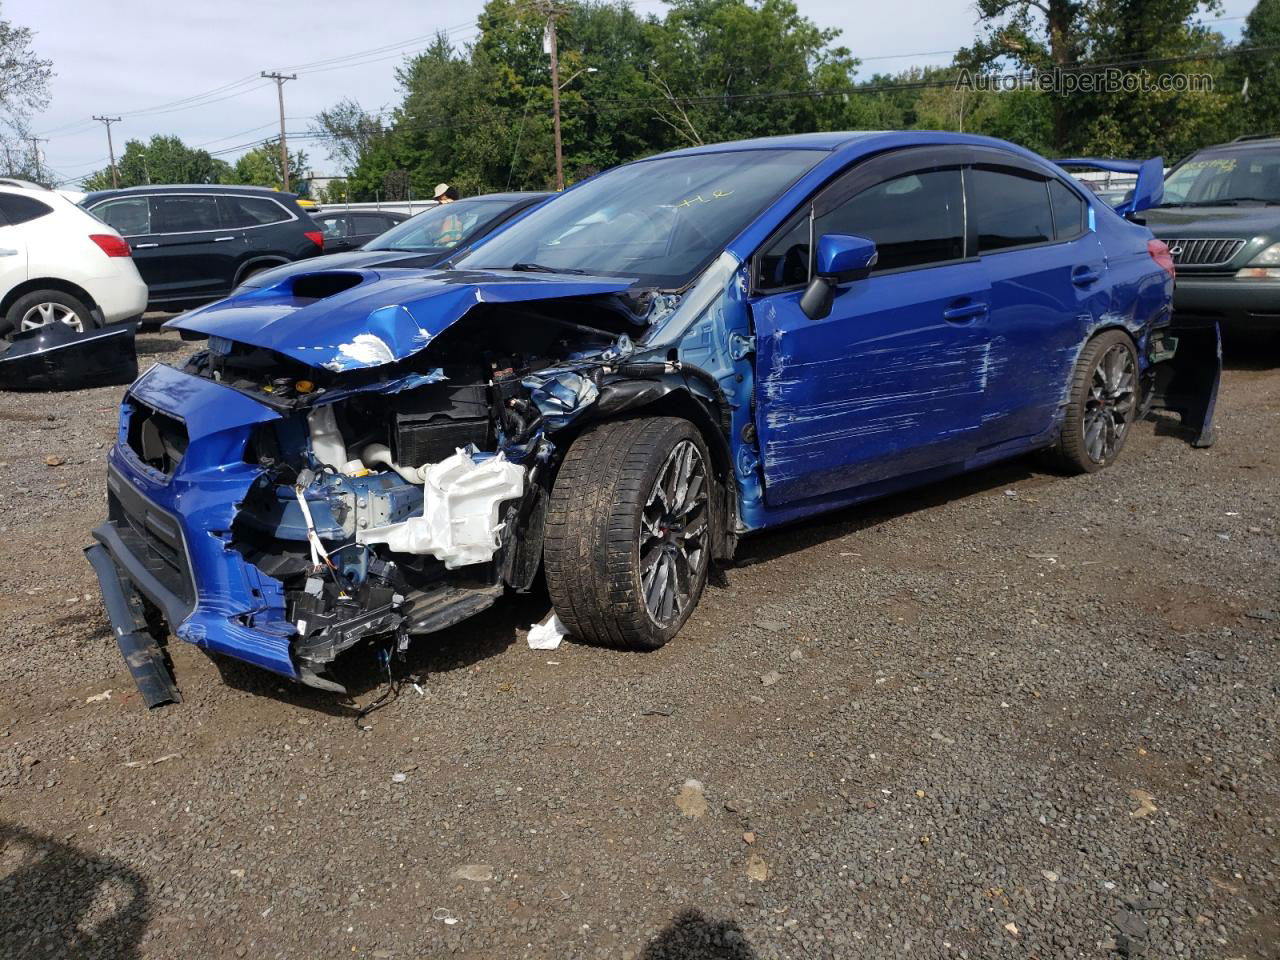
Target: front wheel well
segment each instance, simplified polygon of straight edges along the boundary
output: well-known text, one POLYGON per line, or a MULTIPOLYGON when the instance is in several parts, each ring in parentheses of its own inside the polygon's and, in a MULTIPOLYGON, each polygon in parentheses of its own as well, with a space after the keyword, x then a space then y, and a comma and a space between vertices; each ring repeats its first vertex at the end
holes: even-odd
MULTIPOLYGON (((671 417, 690 421, 699 432, 711 457, 718 495, 716 515, 719 519, 714 530, 713 557, 722 561, 732 558, 737 542, 737 489, 730 443, 718 423, 719 411, 714 410, 712 401, 700 399, 682 384, 671 389, 659 397, 635 407, 630 407, 616 415, 583 424, 583 429, 614 420, 671 417)), ((568 435, 561 434, 551 437, 561 450, 566 450, 583 430, 579 428, 568 435)))
POLYGON ((63 279, 50 277, 43 277, 26 280, 15 286, 0 302, 0 318, 4 317, 16 301, 27 294, 40 290, 55 290, 72 296, 80 300, 91 310, 99 310, 98 306, 93 298, 84 288, 63 279))

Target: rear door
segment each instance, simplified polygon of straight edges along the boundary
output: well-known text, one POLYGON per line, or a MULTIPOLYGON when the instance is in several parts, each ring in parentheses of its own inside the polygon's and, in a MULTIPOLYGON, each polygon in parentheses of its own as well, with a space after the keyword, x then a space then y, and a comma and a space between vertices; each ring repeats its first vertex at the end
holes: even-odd
POLYGON ((13 288, 27 279, 27 250, 26 243, 19 226, 10 222, 7 208, 11 202, 9 194, 0 192, 0 298, 4 297, 13 288))
POLYGON ((987 374, 987 399, 979 442, 980 449, 1035 437, 1054 427, 1075 358, 1089 327, 1107 310, 1109 299, 1104 278, 1106 267, 1101 244, 1089 227, 1087 206, 1076 187, 996 151, 980 151, 992 155, 993 162, 976 163, 965 171, 966 199, 970 213, 970 246, 976 246, 991 287, 990 358, 987 374))
POLYGON ((989 287, 981 264, 965 255, 965 219, 961 167, 943 151, 922 147, 862 163, 818 195, 810 210, 802 210, 761 250, 756 263, 756 296, 752 301, 757 347, 756 427, 760 438, 767 502, 772 506, 830 494, 966 459, 974 451, 983 402, 989 287), (799 307, 811 268, 811 247, 823 234, 854 234, 876 240, 880 258, 870 277, 837 287, 830 316, 812 321, 799 307))
POLYGON ((354 248, 351 239, 352 226, 350 216, 345 213, 323 213, 312 215, 312 219, 319 226, 324 238, 324 248, 327 253, 341 252, 354 248))
POLYGON ((362 213, 358 212, 350 215, 352 225, 350 239, 351 248, 357 248, 362 246, 380 235, 400 221, 384 214, 374 213, 362 213))
POLYGON ((223 227, 219 207, 219 198, 213 194, 199 193, 185 194, 157 193, 149 196, 151 233, 131 244, 135 251, 141 251, 150 268, 151 276, 144 274, 153 300, 214 298, 230 292, 242 249, 243 242, 236 230, 223 227))

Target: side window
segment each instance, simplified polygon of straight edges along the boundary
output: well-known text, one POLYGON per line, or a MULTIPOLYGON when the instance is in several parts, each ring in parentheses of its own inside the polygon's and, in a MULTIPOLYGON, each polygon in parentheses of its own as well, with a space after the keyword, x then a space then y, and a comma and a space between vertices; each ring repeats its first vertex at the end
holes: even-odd
POLYGON ((346 217, 341 215, 334 215, 327 217, 316 218, 326 239, 337 239, 346 237, 348 233, 348 225, 346 217))
POLYGON ((1065 184, 1057 180, 1048 180, 1056 239, 1061 240, 1073 239, 1087 231, 1087 203, 1065 184))
POLYGON ((233 227, 249 227, 281 222, 291 219, 290 215, 278 202, 266 197, 252 197, 232 195, 224 195, 217 198, 222 210, 225 225, 233 227))
POLYGON ((977 223, 978 253, 989 253, 1013 247, 1049 242, 1054 236, 1049 195, 1044 178, 1007 171, 977 168, 966 171, 966 189, 970 210, 977 223))
POLYGON ((113 228, 124 237, 150 234, 150 207, 147 197, 130 197, 106 201, 96 206, 91 210, 92 214, 113 228))
POLYGON ((15 225, 30 221, 46 215, 52 212, 53 208, 41 201, 34 198, 16 194, 2 193, 0 197, 0 211, 10 225, 15 225))
POLYGON ((213 196, 181 195, 157 195, 150 196, 152 233, 175 233, 216 230, 220 227, 217 198, 213 196))
POLYGON ((353 233, 360 235, 373 234, 380 234, 394 224, 388 218, 374 214, 357 214, 353 216, 354 222, 353 233))
POLYGON ((916 172, 896 177, 862 191, 835 208, 815 219, 813 235, 818 238, 826 234, 846 234, 866 237, 876 242, 879 257, 875 272, 961 259, 964 255, 964 220, 962 180, 959 168, 916 172))
POLYGON ((756 288, 760 290, 772 290, 807 283, 809 279, 810 257, 810 224, 809 207, 806 203, 804 210, 771 241, 759 254, 757 265, 756 288))

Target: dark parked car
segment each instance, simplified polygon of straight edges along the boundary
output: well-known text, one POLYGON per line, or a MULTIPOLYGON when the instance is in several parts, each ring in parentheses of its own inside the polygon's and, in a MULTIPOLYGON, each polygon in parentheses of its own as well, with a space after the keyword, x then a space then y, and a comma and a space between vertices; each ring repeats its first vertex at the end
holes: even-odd
POLYGON ((450 256, 474 245, 551 195, 544 192, 510 192, 473 197, 433 207, 401 223, 364 245, 363 249, 327 255, 321 259, 259 272, 241 286, 243 290, 274 285, 293 275, 340 268, 398 267, 419 269, 434 266, 450 256))
POLYGON ((210 185, 173 185, 140 187, 89 193, 80 205, 117 230, 130 244, 133 259, 149 290, 149 306, 162 308, 213 300, 227 295, 248 276, 271 267, 321 254, 325 248, 322 232, 297 203, 294 195, 258 187, 210 185))
POLYGON ((311 214, 313 221, 319 225, 324 235, 326 252, 336 253, 360 248, 384 232, 409 218, 408 214, 391 211, 371 210, 337 210, 315 212, 311 214))
MULTIPOLYGON (((1209 444, 1218 375, 1216 328, 1182 330, 1169 312, 1175 274, 1164 243, 1100 202, 1042 157, 1007 142, 969 135, 912 131, 812 134, 696 147, 630 163, 585 180, 434 271, 348 268, 311 272, 186 313, 167 326, 209 340, 181 369, 157 363, 126 392, 117 441, 107 457, 107 517, 89 551, 118 641, 149 705, 179 696, 151 631, 162 616, 178 638, 322 689, 343 690, 329 668, 348 648, 373 642, 391 658, 421 636, 457 623, 544 576, 559 621, 580 639, 630 650, 655 649, 675 637, 699 601, 713 559, 730 559, 739 537, 1037 450, 1049 451, 1064 472, 1093 473, 1116 461, 1133 426, 1151 405, 1180 411, 1196 443, 1209 444)), ((1161 180, 1158 160, 1140 171, 1131 213, 1152 203, 1161 180)))
POLYGON ((1178 274, 1173 306, 1181 316, 1217 320, 1226 331, 1266 331, 1280 333, 1280 137, 1256 137, 1205 148, 1176 165, 1165 180, 1163 203, 1144 214, 1148 227, 1169 246, 1178 274))

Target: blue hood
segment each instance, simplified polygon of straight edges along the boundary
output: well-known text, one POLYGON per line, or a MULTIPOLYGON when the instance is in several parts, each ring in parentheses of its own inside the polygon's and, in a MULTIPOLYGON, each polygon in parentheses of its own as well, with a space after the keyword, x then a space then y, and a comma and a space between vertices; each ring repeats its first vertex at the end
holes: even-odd
POLYGON ((401 361, 424 349, 436 337, 479 303, 516 303, 620 293, 632 286, 632 279, 495 271, 397 271, 354 268, 319 272, 309 271, 288 276, 269 287, 249 290, 184 314, 164 324, 168 328, 189 331, 268 349, 316 367, 337 371, 365 369, 401 361), (345 281, 352 285, 328 296, 316 296, 317 282, 340 285, 345 281))

